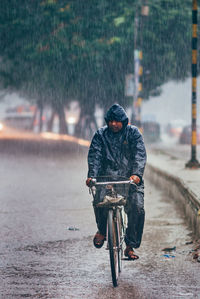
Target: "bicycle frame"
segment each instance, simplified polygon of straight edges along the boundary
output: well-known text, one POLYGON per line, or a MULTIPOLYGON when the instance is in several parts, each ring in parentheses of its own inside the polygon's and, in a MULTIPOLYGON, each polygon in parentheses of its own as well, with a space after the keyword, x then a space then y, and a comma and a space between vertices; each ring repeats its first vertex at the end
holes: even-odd
POLYGON ((121 196, 114 190, 113 185, 132 184, 137 188, 136 184, 129 180, 123 181, 117 181, 97 182, 96 179, 92 179, 90 189, 92 193, 93 197, 95 197, 96 191, 96 186, 109 186, 108 190, 109 194, 104 197, 104 201, 97 204, 96 207, 101 208, 105 208, 108 210, 107 227, 107 237, 106 235, 107 243, 107 249, 109 249, 111 270, 113 285, 115 288, 118 284, 118 275, 121 271, 121 263, 123 252, 123 245, 125 233, 126 225, 126 216, 124 210, 125 201, 122 200, 126 199, 122 196, 121 196))

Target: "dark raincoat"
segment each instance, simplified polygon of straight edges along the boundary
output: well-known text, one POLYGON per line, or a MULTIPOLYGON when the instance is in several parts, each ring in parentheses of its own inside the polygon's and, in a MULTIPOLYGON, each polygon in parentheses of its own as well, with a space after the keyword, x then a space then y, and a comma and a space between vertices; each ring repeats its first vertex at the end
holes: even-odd
MULTIPOLYGON (((142 236, 144 221, 144 186, 142 177, 144 172, 146 161, 146 152, 142 136, 137 127, 128 124, 128 118, 126 113, 120 105, 114 104, 108 111, 105 116, 105 120, 107 125, 97 130, 92 140, 88 154, 88 177, 92 177, 95 178, 101 176, 118 177, 120 176, 128 178, 132 175, 136 175, 140 177, 141 180, 138 192, 132 187, 129 193, 129 199, 127 208, 128 220, 128 226, 125 240, 127 245, 130 245, 137 249, 140 245, 142 236), (109 129, 108 124, 109 120, 114 120, 122 122, 123 126, 119 132, 115 133, 109 129)), ((95 214, 98 228, 102 234, 105 234, 106 228, 106 216, 102 209, 98 209, 94 207, 95 214)), ((103 200, 103 192, 97 194, 95 200, 95 204, 99 201, 103 200)))
POLYGON ((88 155, 88 167, 89 165, 88 177, 96 177, 107 174, 129 177, 134 174, 138 176, 142 179, 146 162, 146 152, 142 136, 137 127, 128 124, 128 118, 123 108, 119 105, 115 103, 108 111, 105 117, 106 124, 111 120, 115 120, 120 121, 124 124, 122 130, 117 133, 113 133, 107 126, 98 129, 93 138, 90 147, 88 155))

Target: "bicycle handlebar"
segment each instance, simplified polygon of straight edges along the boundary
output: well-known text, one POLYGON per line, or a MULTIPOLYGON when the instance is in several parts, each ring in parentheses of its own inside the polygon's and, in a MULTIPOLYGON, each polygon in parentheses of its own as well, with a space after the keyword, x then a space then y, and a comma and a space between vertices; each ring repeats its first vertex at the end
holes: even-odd
POLYGON ((89 189, 93 196, 94 197, 95 197, 96 191, 96 186, 100 186, 101 184, 101 186, 110 185, 116 185, 129 184, 135 186, 136 190, 137 190, 138 187, 137 184, 134 183, 133 180, 116 181, 99 182, 95 181, 97 180, 93 178, 90 182, 90 184, 89 189))
POLYGON ((106 185, 113 185, 114 183, 114 185, 118 184, 116 185, 124 184, 128 184, 135 185, 137 188, 137 184, 134 183, 133 180, 115 181, 99 182, 96 181, 96 179, 92 179, 91 182, 91 186, 106 185))

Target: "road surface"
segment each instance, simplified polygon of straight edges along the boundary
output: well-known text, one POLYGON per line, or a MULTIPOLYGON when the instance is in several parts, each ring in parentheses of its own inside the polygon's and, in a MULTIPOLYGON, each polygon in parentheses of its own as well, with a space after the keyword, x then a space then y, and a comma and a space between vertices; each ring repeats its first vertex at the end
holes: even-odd
POLYGON ((138 251, 140 259, 136 261, 123 261, 123 269, 119 281, 119 287, 112 288, 108 251, 103 248, 99 250, 93 247, 92 240, 96 227, 91 202, 91 198, 84 184, 87 170, 86 159, 86 153, 77 150, 72 152, 58 152, 49 148, 40 154, 29 151, 27 147, 13 149, 12 143, 7 143, 5 147, 0 144, 0 157, 1 161, 0 176, 1 183, 0 204, 0 258, 0 298, 90 298, 168 298, 199 298, 200 288, 200 273, 199 264, 193 261, 190 252, 192 245, 185 245, 192 239, 191 232, 185 224, 183 219, 173 204, 173 199, 169 199, 162 191, 152 186, 146 181, 145 198, 146 220, 142 245, 138 251), (165 256, 163 248, 176 246, 176 250, 165 256), (72 226, 79 230, 69 230, 72 226))

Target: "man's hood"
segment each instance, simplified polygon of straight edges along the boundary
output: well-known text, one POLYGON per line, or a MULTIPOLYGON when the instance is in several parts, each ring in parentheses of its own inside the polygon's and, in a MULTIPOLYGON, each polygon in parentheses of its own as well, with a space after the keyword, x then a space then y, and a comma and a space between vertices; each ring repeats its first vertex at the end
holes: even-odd
POLYGON ((123 123, 123 127, 126 127, 128 123, 128 117, 125 111, 122 106, 119 105, 119 104, 115 104, 110 107, 110 108, 107 112, 104 119, 105 119, 105 120, 108 126, 108 122, 112 120, 114 120, 119 121, 123 123))

